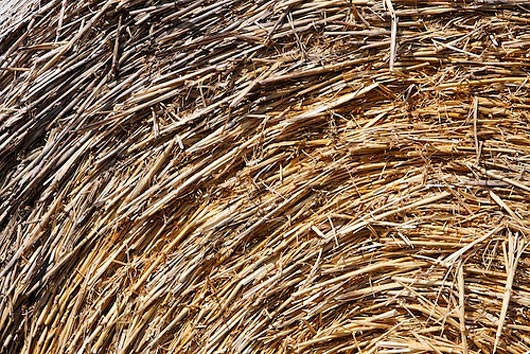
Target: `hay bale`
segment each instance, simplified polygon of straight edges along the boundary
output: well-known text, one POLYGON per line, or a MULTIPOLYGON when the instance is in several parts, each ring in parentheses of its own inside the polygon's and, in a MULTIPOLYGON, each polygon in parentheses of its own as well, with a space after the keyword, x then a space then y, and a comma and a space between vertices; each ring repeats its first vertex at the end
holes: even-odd
POLYGON ((98 0, 60 1, 4 1, 0 25, 0 348, 2 353, 358 353, 523 353, 530 350, 530 258, 528 253, 530 176, 529 80, 530 12, 527 0, 348 0, 281 1, 98 0))

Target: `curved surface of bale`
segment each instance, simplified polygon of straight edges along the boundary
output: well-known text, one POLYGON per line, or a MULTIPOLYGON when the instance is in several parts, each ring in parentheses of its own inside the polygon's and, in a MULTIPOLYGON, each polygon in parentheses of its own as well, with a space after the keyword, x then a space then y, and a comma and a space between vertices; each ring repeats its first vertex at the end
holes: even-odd
POLYGON ((207 0, 28 0, 3 2, 0 25, 0 353, 524 353, 530 351, 530 257, 527 248, 530 225, 530 7, 527 0, 312 0, 211 1, 207 0))

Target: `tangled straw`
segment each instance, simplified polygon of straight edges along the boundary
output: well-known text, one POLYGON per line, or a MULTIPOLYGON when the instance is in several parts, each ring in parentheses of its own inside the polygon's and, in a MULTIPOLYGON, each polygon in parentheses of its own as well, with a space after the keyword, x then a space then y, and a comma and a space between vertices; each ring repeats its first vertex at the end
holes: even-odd
POLYGON ((523 353, 530 350, 530 256, 528 251, 530 178, 530 10, 527 0, 328 0, 300 1, 172 0, 5 1, 0 18, 0 348, 1 353, 487 353, 523 353))

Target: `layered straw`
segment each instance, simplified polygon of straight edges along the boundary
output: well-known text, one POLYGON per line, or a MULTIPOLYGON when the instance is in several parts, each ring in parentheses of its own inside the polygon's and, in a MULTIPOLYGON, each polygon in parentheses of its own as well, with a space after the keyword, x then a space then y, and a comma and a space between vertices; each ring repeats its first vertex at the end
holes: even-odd
POLYGON ((530 257, 527 248, 530 229, 530 7, 527 0, 335 0, 323 1, 81 0, 3 1, 0 22, 0 353, 524 353, 530 350, 530 257))

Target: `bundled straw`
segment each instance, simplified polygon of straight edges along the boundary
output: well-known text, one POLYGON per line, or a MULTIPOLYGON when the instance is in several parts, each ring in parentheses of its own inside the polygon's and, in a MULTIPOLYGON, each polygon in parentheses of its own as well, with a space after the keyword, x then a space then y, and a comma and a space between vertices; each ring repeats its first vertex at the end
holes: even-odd
POLYGON ((0 353, 523 353, 530 350, 530 204, 530 7, 527 0, 272 0, 250 1, 222 0, 14 0, 1 2, 0 24, 0 353))

